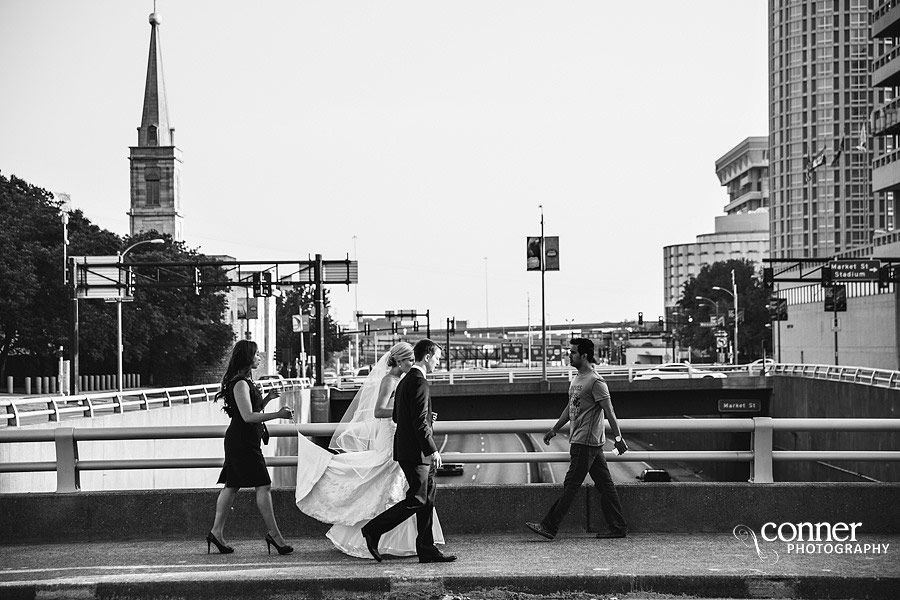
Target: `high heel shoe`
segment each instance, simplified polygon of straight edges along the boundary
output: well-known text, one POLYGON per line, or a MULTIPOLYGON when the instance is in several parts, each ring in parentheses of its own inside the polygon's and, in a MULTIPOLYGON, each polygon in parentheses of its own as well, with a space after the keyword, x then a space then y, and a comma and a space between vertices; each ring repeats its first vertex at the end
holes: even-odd
POLYGON ((271 534, 267 533, 265 537, 265 540, 267 544, 267 550, 270 555, 271 553, 271 546, 274 546, 280 555, 284 555, 292 553, 294 549, 291 545, 286 544, 282 546, 276 543, 271 534))
POLYGON ((208 555, 211 549, 211 545, 215 545, 217 548, 220 554, 229 554, 234 552, 234 548, 223 544, 214 536, 210 531, 206 537, 208 548, 208 555))

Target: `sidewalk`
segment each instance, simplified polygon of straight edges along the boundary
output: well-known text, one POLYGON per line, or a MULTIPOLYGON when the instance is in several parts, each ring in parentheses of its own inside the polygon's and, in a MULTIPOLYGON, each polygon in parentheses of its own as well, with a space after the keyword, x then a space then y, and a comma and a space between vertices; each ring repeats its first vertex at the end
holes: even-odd
POLYGON ((296 551, 289 556, 267 555, 263 539, 230 539, 236 553, 230 555, 206 554, 205 531, 198 531, 195 541, 159 541, 18 545, 0 545, 0 599, 54 597, 103 598, 269 598, 280 595, 298 597, 423 598, 470 594, 476 590, 502 588, 512 591, 546 595, 573 592, 620 595, 637 591, 708 598, 896 598, 900 585, 900 535, 870 535, 864 541, 870 544, 890 544, 885 554, 788 554, 785 544, 764 542, 764 554, 778 551, 778 562, 770 566, 760 560, 758 553, 729 534, 635 534, 620 540, 596 540, 592 534, 564 534, 552 542, 537 537, 523 528, 522 534, 452 535, 443 551, 460 556, 458 561, 445 564, 419 564, 415 558, 388 558, 382 563, 351 558, 337 552, 326 538, 289 538, 296 551))

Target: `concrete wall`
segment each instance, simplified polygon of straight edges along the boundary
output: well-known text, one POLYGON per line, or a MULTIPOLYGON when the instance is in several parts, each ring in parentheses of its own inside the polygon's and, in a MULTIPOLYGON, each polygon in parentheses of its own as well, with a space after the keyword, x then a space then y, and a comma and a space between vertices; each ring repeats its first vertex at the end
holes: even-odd
MULTIPOLYGON (((900 533, 900 511, 885 509, 900 504, 900 484, 750 484, 696 483, 636 484, 619 485, 618 489, 631 532, 721 533, 728 536, 739 523, 757 529, 766 522, 861 522, 860 534, 900 533)), ((213 520, 217 490, 165 490, 155 491, 74 493, 70 494, 0 494, 0 544, 143 539, 195 539, 200 545, 213 520)), ((524 531, 524 522, 539 520, 562 490, 556 483, 525 486, 438 486, 436 505, 445 534, 524 531)), ((294 505, 293 489, 273 490, 273 500, 279 524, 286 537, 322 536, 329 527, 302 514, 294 505)), ((571 532, 605 530, 597 492, 590 486, 584 486, 561 530, 571 532)), ((266 528, 256 508, 252 491, 246 490, 239 495, 227 527, 229 538, 263 537, 266 528)))
MULTIPOLYGON (((838 335, 838 364, 895 370, 899 370, 897 328, 897 303, 895 294, 880 294, 871 296, 849 297, 847 301, 847 311, 836 313, 841 323, 838 335)), ((824 312, 824 302, 817 301, 804 304, 791 304, 788 308, 789 319, 776 326, 773 342, 777 356, 779 346, 778 335, 780 330, 780 362, 810 364, 835 364, 833 321, 834 312, 824 312)))
MULTIPOLYGON (((222 402, 197 402, 197 403, 145 410, 131 410, 124 413, 24 426, 19 429, 44 429, 60 427, 160 427, 194 425, 229 425, 229 419, 222 410, 222 402)), ((221 468, 192 469, 172 469, 87 471, 80 473, 81 489, 85 491, 215 487, 221 468)), ((210 439, 103 441, 78 443, 79 460, 91 460, 197 457, 224 457, 223 438, 210 439)), ((0 473, 0 493, 13 492, 52 492, 56 490, 56 472, 36 472, 32 473, 0 473)), ((56 461, 55 445, 49 441, 15 444, 0 444, 0 462, 29 462, 56 461)), ((285 391, 282 403, 292 405, 302 422, 308 422, 310 390, 285 391)), ((297 455, 296 439, 272 438, 269 444, 262 447, 264 455, 297 455)), ((289 469, 276 469, 273 474, 273 485, 293 485, 296 479, 289 469)), ((271 411, 278 409, 275 402, 266 407, 271 411)))
MULTIPOLYGON (((771 413, 774 418, 821 418, 850 419, 865 418, 894 419, 900 417, 900 392, 885 388, 841 382, 777 376, 771 401, 771 413)), ((800 462, 775 462, 774 474, 776 481, 861 481, 869 478, 879 481, 900 482, 900 464, 893 462, 818 462, 804 461, 800 462)), ((836 431, 832 432, 776 432, 773 441, 776 450, 900 450, 900 432, 860 432, 836 431)))

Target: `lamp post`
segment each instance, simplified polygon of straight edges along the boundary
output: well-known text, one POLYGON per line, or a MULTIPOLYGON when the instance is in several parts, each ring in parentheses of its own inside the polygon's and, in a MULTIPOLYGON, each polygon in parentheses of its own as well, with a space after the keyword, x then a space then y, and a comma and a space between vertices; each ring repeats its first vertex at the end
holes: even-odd
POLYGON ((738 364, 738 292, 735 279, 735 273, 733 269, 731 270, 732 282, 732 292, 726 289, 718 286, 712 286, 712 289, 724 292, 728 294, 733 298, 734 308, 734 350, 732 360, 733 365, 738 364))
MULTIPOLYGON (((116 297, 117 311, 117 388, 119 392, 123 392, 123 351, 122 318, 122 305, 124 290, 116 297)), ((155 244, 160 244, 166 242, 161 237, 148 240, 143 240, 131 245, 122 252, 118 254, 118 262, 123 265, 126 254, 139 245, 148 243, 155 244)), ((121 265, 120 267, 120 275, 121 273, 121 265)))
MULTIPOLYGON (((712 306, 715 310, 716 318, 716 326, 719 327, 719 318, 720 314, 718 302, 704 296, 696 295, 695 300, 702 302, 704 302, 708 305, 712 306)), ((718 348, 716 348, 716 360, 719 361, 719 355, 718 348)))

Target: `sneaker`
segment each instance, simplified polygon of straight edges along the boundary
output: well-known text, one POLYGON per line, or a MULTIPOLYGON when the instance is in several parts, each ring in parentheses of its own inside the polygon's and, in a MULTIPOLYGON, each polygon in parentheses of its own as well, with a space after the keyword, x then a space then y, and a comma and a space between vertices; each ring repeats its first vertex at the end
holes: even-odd
POLYGON ((551 540, 555 539, 555 534, 551 533, 545 529, 541 523, 527 522, 524 524, 531 530, 547 539, 551 540))
POLYGON ((609 532, 602 532, 597 534, 595 538, 602 539, 611 539, 626 538, 626 532, 615 532, 611 531, 609 532))

